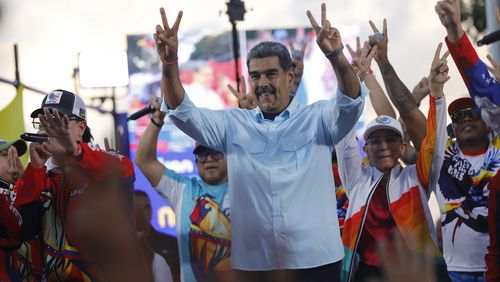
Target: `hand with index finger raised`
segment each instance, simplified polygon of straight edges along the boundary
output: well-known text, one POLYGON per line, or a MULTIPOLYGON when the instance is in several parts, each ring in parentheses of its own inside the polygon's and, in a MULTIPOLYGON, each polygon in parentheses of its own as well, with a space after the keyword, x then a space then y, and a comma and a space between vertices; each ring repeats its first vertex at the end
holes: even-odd
POLYGON ((162 63, 167 64, 171 64, 177 60, 178 48, 178 31, 183 13, 182 11, 179 11, 176 19, 172 27, 169 26, 167 18, 165 12, 164 8, 160 8, 160 12, 162 20, 163 27, 159 25, 156 26, 156 31, 154 34, 154 39, 156 43, 157 51, 158 54, 162 63))
POLYGON ((312 28, 315 32, 317 38, 316 41, 323 53, 327 54, 336 50, 341 46, 342 40, 339 31, 334 27, 332 27, 330 21, 326 19, 326 4, 322 3, 321 8, 321 27, 317 22, 312 14, 309 10, 305 13, 308 17, 311 24, 312 28))

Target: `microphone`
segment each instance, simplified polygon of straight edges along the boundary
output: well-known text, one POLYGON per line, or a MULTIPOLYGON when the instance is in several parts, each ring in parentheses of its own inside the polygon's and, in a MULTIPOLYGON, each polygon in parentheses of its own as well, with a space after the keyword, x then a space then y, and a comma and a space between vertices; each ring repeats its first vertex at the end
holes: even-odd
POLYGON ((153 112, 156 110, 151 106, 148 106, 130 115, 127 119, 127 121, 134 120, 136 120, 143 116, 153 112))
MULTIPOLYGON (((147 114, 152 113, 156 111, 152 105, 149 105, 138 111, 130 115, 127 119, 127 121, 134 120, 136 120, 147 114)), ((160 97, 156 97, 156 102, 161 104, 162 103, 162 99, 160 97)))
POLYGON ((500 40, 500 30, 497 30, 485 36, 480 40, 477 43, 478 47, 479 46, 490 44, 500 40))
POLYGON ((49 137, 46 135, 30 133, 24 133, 19 137, 23 140, 29 142, 35 142, 39 143, 46 142, 49 140, 49 137))

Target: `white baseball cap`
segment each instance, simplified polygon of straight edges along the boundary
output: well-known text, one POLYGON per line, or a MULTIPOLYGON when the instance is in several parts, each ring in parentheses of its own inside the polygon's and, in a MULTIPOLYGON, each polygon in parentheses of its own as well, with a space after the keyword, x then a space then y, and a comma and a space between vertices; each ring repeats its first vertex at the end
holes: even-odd
POLYGON ((382 116, 379 116, 369 123, 363 135, 363 139, 367 140, 370 135, 374 132, 378 130, 390 130, 395 132, 402 137, 403 137, 403 132, 401 124, 399 121, 389 116, 384 115, 380 115, 382 116))

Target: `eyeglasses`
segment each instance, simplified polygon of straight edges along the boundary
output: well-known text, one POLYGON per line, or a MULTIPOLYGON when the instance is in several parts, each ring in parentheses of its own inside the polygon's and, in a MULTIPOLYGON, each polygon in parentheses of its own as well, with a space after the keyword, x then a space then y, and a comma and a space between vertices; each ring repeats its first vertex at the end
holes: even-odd
POLYGON ((210 155, 213 160, 217 161, 223 158, 223 153, 218 151, 212 150, 206 150, 200 153, 195 156, 197 162, 204 163, 208 160, 208 156, 210 155))
POLYGON ((392 146, 402 142, 402 139, 403 138, 394 136, 395 137, 389 137, 384 140, 380 139, 370 139, 366 141, 367 146, 378 147, 382 145, 382 143, 386 143, 388 146, 392 146))
POLYGON ((480 112, 475 108, 468 108, 456 112, 451 115, 451 119, 454 124, 458 124, 463 122, 465 118, 478 119, 480 118, 480 112))
MULTIPOLYGON (((41 123, 38 119, 39 118, 33 118, 32 122, 33 128, 37 130, 41 130, 43 129, 43 125, 41 123)), ((69 120, 72 121, 81 121, 81 119, 79 119, 76 117, 69 117, 69 120)))

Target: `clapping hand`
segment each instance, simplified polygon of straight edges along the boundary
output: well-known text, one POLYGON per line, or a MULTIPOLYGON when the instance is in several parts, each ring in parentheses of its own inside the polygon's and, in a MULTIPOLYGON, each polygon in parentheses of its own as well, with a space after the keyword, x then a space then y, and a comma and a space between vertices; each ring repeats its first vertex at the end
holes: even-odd
POLYGON ((24 167, 21 162, 18 156, 17 149, 13 146, 11 146, 8 151, 7 162, 7 172, 10 177, 9 181, 12 180, 11 183, 15 183, 20 177, 24 172, 24 167))

